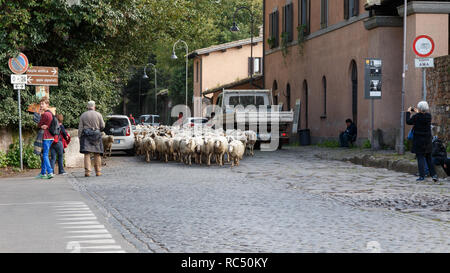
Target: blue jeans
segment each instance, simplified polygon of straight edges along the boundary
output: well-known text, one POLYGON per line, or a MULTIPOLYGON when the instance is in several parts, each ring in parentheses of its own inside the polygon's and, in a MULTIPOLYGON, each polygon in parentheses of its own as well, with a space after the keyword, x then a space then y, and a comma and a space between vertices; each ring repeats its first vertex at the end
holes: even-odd
POLYGON ((43 140, 42 160, 41 169, 41 174, 43 175, 52 173, 53 175, 53 170, 50 164, 49 153, 51 145, 53 142, 53 140, 43 140))
POLYGON ((60 142, 53 144, 50 149, 51 153, 51 166, 54 171, 56 161, 56 157, 58 157, 58 166, 59 174, 65 173, 64 167, 63 164, 63 155, 64 151, 62 142, 60 140, 60 142))
POLYGON ((432 164, 431 154, 416 154, 417 159, 418 163, 419 175, 420 177, 424 177, 428 174, 427 173, 425 169, 427 166, 428 171, 431 176, 435 176, 436 174, 434 166, 433 162, 432 164))

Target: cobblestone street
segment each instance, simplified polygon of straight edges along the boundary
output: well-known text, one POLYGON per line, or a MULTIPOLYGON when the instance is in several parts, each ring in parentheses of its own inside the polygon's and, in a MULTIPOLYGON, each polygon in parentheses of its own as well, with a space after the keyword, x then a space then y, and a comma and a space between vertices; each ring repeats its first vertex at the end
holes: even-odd
POLYGON ((450 184, 448 180, 442 180, 436 184, 429 179, 424 183, 418 183, 412 175, 381 169, 370 168, 343 162, 319 159, 315 154, 318 147, 289 147, 280 151, 266 153, 258 151, 254 157, 244 157, 239 167, 189 166, 172 162, 167 164, 153 161, 148 165, 142 158, 116 155, 109 159, 101 177, 85 178, 81 172, 72 173, 72 182, 78 190, 85 191, 98 202, 117 223, 116 228, 141 251, 156 252, 368 252, 368 245, 379 244, 382 252, 450 252, 450 184))

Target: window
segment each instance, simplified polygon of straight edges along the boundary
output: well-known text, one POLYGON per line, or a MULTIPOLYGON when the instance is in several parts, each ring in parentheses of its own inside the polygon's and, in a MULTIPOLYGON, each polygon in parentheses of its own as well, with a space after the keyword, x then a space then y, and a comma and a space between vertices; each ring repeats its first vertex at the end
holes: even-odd
POLYGON ((327 83, 326 78, 324 75, 322 79, 323 91, 323 108, 324 106, 323 112, 323 116, 321 117, 325 118, 327 114, 327 83))
POLYGON ((321 28, 326 28, 328 25, 328 0, 321 0, 321 28))
POLYGON ((269 15, 269 44, 270 48, 274 48, 278 47, 279 43, 279 12, 277 11, 275 11, 269 15))
POLYGON ((262 58, 260 57, 253 57, 253 62, 251 57, 249 57, 248 60, 248 70, 249 76, 251 76, 255 74, 261 74, 262 72, 262 58), (253 63, 253 66, 252 65, 253 63), (253 68, 253 71, 252 69, 253 68))
POLYGON ((282 31, 283 33, 287 33, 288 42, 292 42, 293 40, 293 3, 286 5, 283 8, 283 20, 282 31))
POLYGON ((301 25, 305 26, 304 32, 307 36, 310 32, 310 0, 299 0, 299 4, 298 6, 299 10, 298 15, 299 13, 299 20, 298 18, 299 25, 301 25))
POLYGON ((351 17, 360 15, 359 14, 359 0, 344 0, 344 19, 348 19, 351 17))
POLYGON ((196 82, 200 81, 199 80, 199 61, 197 61, 196 64, 196 82))

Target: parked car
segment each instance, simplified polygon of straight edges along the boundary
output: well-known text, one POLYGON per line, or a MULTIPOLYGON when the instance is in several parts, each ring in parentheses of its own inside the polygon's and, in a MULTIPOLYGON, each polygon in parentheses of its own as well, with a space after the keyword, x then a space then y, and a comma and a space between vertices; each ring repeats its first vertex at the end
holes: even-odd
POLYGON ((107 119, 105 126, 105 131, 104 129, 105 134, 114 136, 114 141, 112 147, 112 151, 125 151, 128 155, 133 155, 135 150, 134 151, 135 140, 133 131, 134 131, 133 127, 128 117, 124 115, 109 115, 107 119))
POLYGON ((159 115, 141 115, 139 118, 138 123, 142 125, 160 126, 158 125, 160 125, 159 121, 160 117, 159 115))
POLYGON ((183 127, 185 128, 201 126, 211 126, 211 124, 208 124, 208 120, 207 118, 199 117, 192 117, 185 119, 183 123, 183 127))

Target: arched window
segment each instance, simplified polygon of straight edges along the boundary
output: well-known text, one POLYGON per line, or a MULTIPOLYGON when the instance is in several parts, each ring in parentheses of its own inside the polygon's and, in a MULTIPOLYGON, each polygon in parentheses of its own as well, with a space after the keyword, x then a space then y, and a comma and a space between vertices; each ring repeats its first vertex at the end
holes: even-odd
POLYGON ((351 84, 352 104, 352 114, 353 122, 357 125, 358 107, 358 78, 357 65, 355 61, 356 60, 352 60, 350 66, 350 78, 351 84))
POLYGON ((323 116, 321 117, 326 118, 327 114, 327 83, 326 78, 324 75, 322 79, 323 98, 323 116))
POLYGON ((304 80, 303 85, 304 103, 303 102, 304 107, 305 125, 304 129, 308 129, 308 95, 308 85, 306 80, 304 80))
POLYGON ((286 95, 285 93, 286 101, 286 107, 287 109, 285 110, 290 111, 291 109, 291 90, 290 85, 288 82, 286 89, 286 95))
POLYGON ((273 84, 272 90, 273 98, 273 105, 278 105, 278 97, 276 93, 277 93, 277 90, 278 88, 276 80, 275 80, 273 84))

